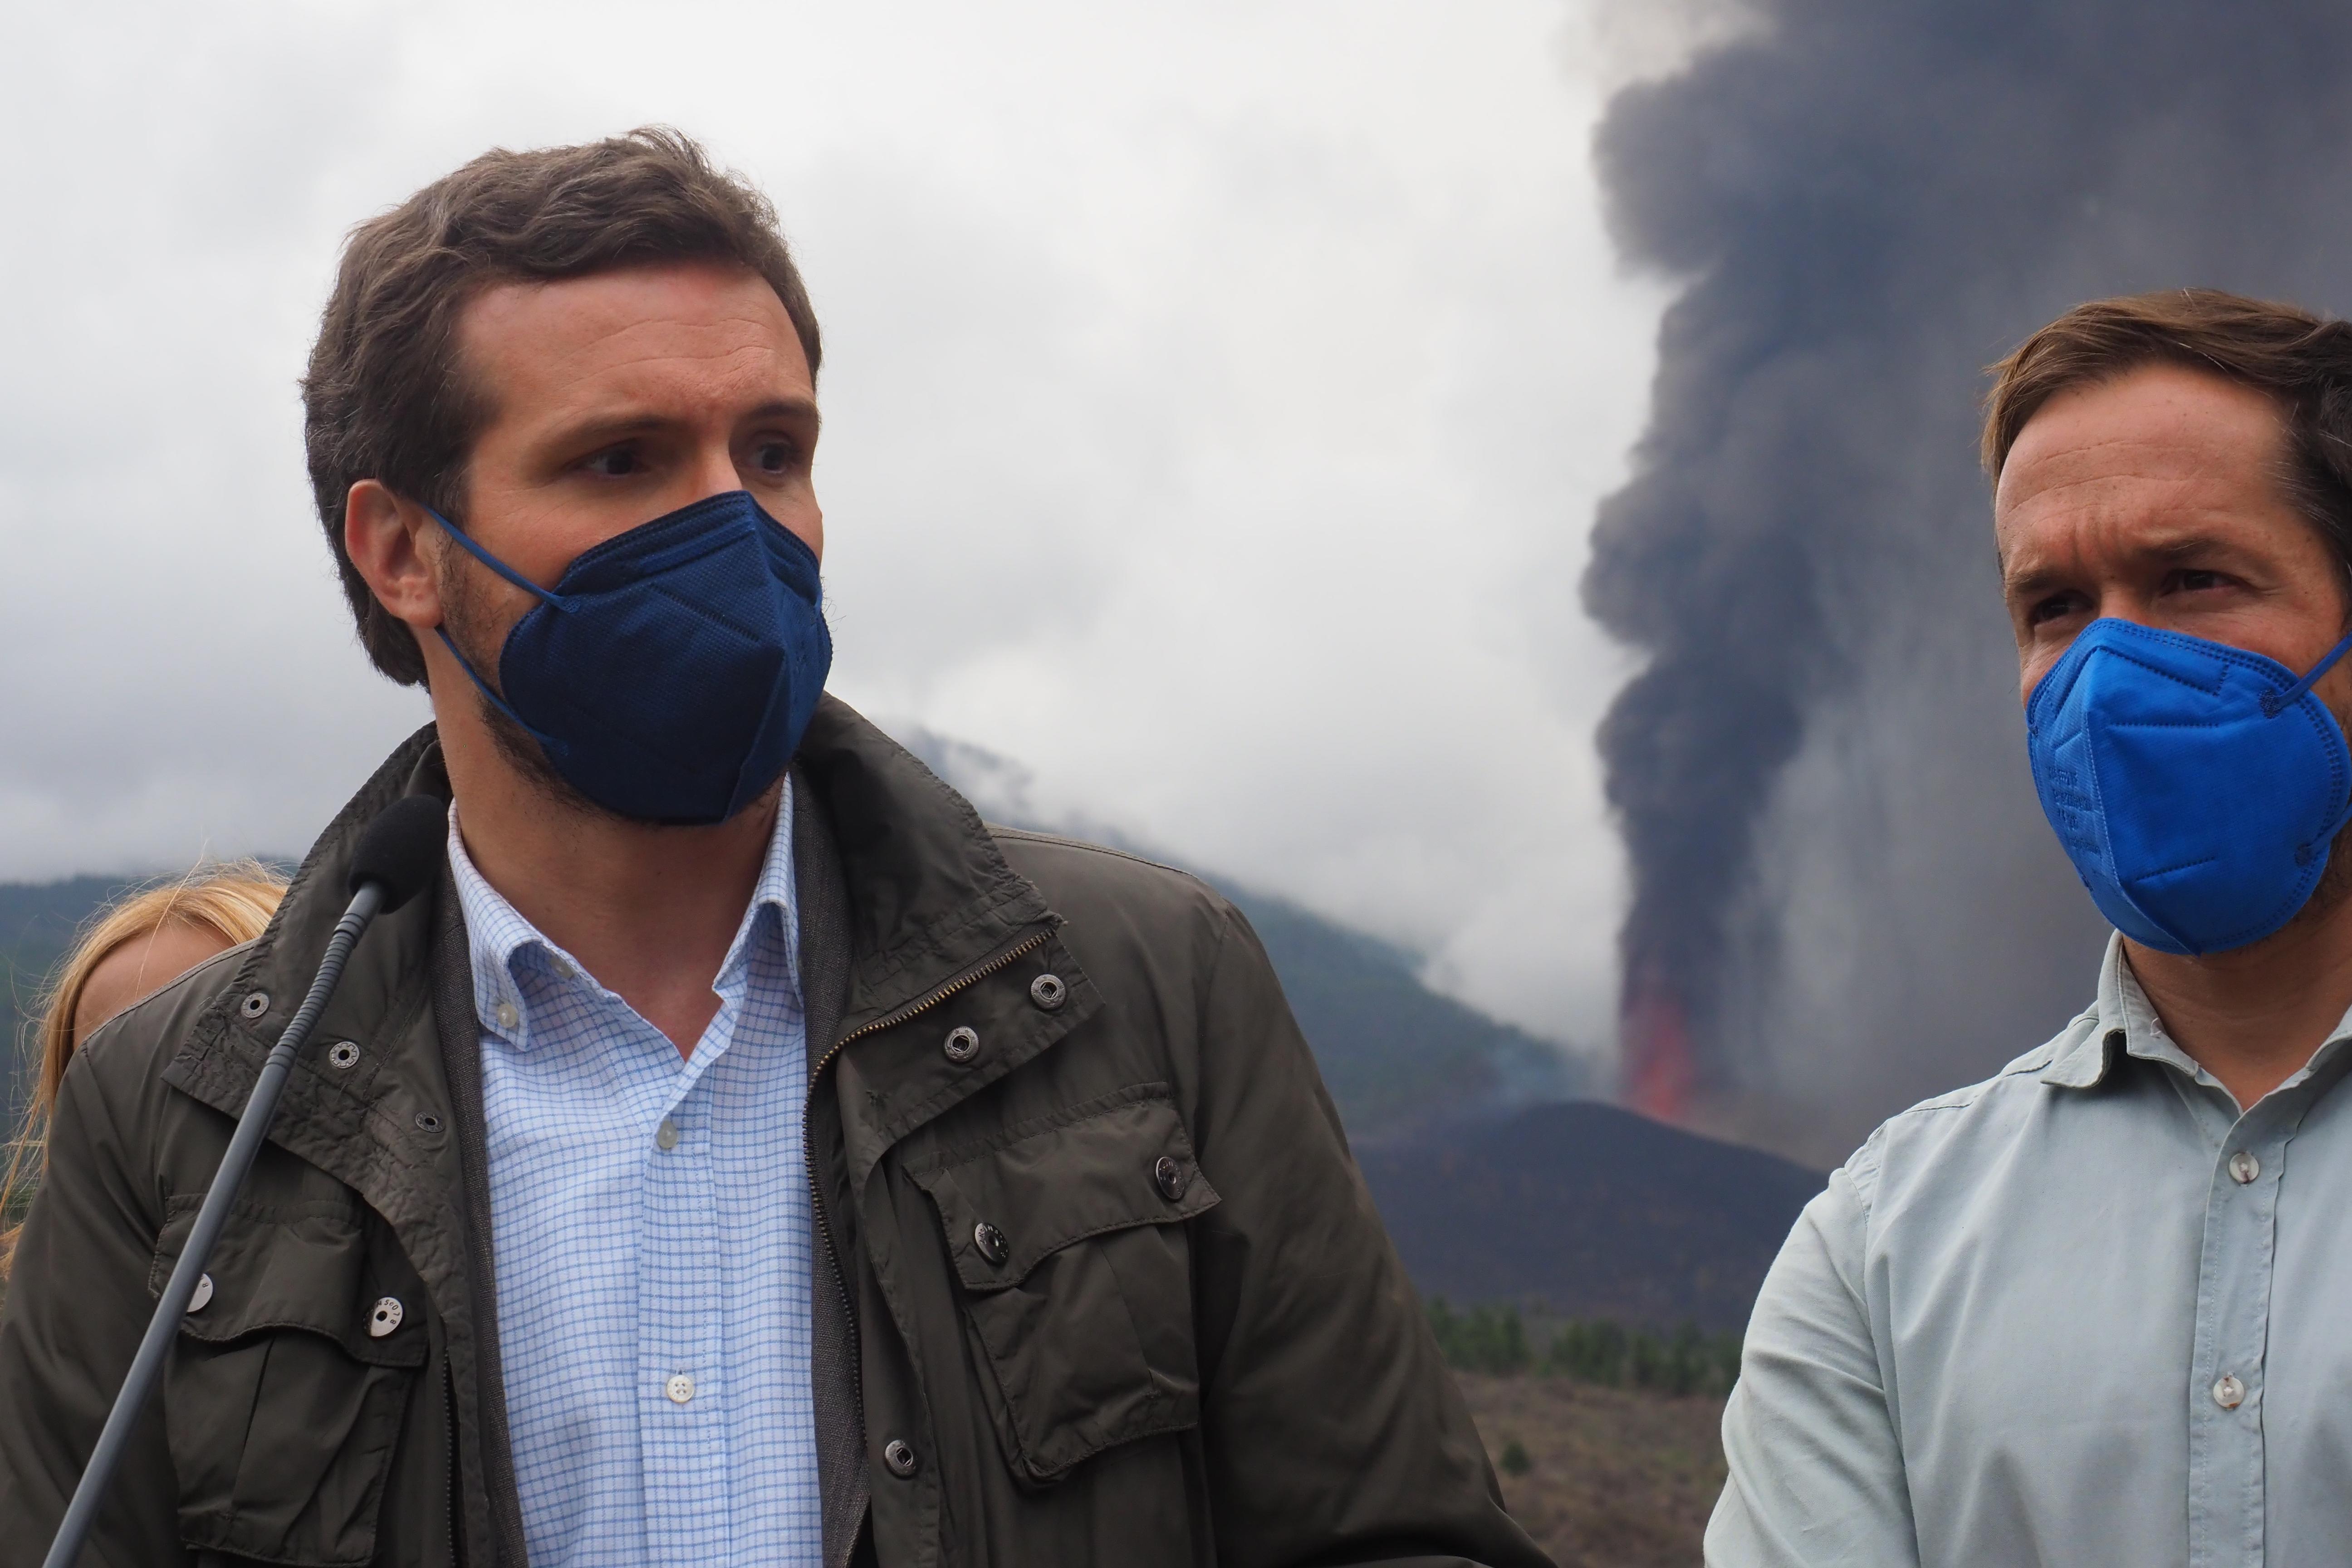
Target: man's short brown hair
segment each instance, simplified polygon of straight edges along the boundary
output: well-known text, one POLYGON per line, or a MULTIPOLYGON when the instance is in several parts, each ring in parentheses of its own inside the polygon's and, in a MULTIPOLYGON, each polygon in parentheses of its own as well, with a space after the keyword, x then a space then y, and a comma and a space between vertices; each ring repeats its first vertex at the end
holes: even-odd
POLYGON ((742 179, 716 169, 698 143, 672 129, 646 128, 594 143, 519 153, 494 149, 425 187, 397 207, 356 227, 348 241, 303 383, 308 463, 318 509, 367 654, 380 670, 401 684, 422 684, 425 668, 413 635, 378 604, 350 560, 342 535, 346 495, 353 483, 369 478, 457 521, 466 464, 489 410, 458 364, 457 324, 464 307, 485 288, 509 281, 562 279, 635 266, 700 259, 735 263, 760 274, 780 297, 814 375, 821 359, 818 324, 770 204, 742 179))
POLYGON ((2285 419, 2288 450, 2283 482, 2289 497, 2352 574, 2352 323, 2322 318, 2300 308, 2210 289, 2190 289, 2107 299, 2077 306, 2034 333, 1994 366, 1980 451, 1986 471, 1997 481, 2012 445, 2030 418, 2054 395, 2074 387, 2105 382, 2147 364, 2172 363, 2258 389, 2273 398, 2285 419))

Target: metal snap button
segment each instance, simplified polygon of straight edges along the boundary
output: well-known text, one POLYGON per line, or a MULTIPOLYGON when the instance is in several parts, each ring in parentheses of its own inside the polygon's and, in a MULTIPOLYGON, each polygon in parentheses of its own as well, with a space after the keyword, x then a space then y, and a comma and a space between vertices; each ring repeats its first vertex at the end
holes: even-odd
POLYGON ((912 1447, 901 1439, 894 1438, 886 1445, 883 1453, 885 1465, 894 1476, 903 1479, 912 1477, 919 1468, 919 1461, 912 1447))
POLYGON ((215 1288, 211 1277, 207 1273, 200 1276, 185 1310, 191 1314, 200 1311, 207 1306, 214 1296, 215 1288))
POLYGON ((368 1331, 371 1338, 380 1339, 390 1335, 400 1326, 404 1315, 404 1304, 396 1298, 387 1296, 381 1299, 374 1304, 368 1321, 368 1331))
POLYGON ((680 1373, 670 1376, 665 1386, 666 1396, 673 1403, 681 1405, 688 1404, 695 1396, 695 1384, 690 1375, 680 1373))
POLYGON ((1042 1010, 1049 1012, 1056 1011, 1065 1004, 1067 994, 1066 985, 1058 975, 1047 972, 1034 978, 1030 986, 1030 994, 1034 1004, 1042 1010))
POLYGON ((975 1030, 968 1026, 958 1026, 948 1033, 942 1047, 943 1055, 951 1062, 960 1064, 970 1061, 977 1054, 980 1047, 980 1037, 975 1030))
POLYGON ((993 1266, 1003 1266, 1009 1258, 1009 1246, 1002 1232, 990 1223, 982 1221, 975 1225, 973 1232, 974 1245, 984 1259, 993 1266))
POLYGON ((429 1134, 437 1134, 443 1130, 443 1121, 432 1112, 418 1112, 414 1119, 414 1124, 420 1131, 429 1134))
POLYGON ((330 1047, 327 1055, 330 1064, 340 1069, 348 1070, 355 1066, 360 1058, 360 1047, 352 1041, 339 1041, 330 1047))
POLYGON ((1152 1172, 1154 1182, 1163 1197, 1171 1203, 1180 1200, 1188 1184, 1188 1175, 1182 1165, 1172 1157, 1164 1155, 1155 1163, 1152 1172))
POLYGON ((268 1013, 270 1004, 270 999, 267 993, 257 991, 247 995, 240 1004, 240 1012, 248 1019, 257 1018, 268 1013))

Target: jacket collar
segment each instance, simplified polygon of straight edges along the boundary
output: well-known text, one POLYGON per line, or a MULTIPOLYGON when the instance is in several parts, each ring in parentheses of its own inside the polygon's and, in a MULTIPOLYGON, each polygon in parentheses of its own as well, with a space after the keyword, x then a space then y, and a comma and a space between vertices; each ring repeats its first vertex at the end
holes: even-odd
POLYGON ((829 696, 822 698, 795 760, 833 826, 849 904, 849 999, 840 1030, 848 1035, 908 1004, 1042 925, 1058 922, 1037 888, 1013 871, 971 805, 919 761, 845 704, 829 696))

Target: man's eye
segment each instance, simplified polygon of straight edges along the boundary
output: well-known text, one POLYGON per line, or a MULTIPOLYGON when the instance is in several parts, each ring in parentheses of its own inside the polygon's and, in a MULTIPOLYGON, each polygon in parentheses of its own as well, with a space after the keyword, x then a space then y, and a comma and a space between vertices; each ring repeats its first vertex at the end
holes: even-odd
POLYGON ((600 452, 587 459, 585 466, 588 470, 602 477, 614 478, 626 477, 642 471, 643 464, 637 454, 626 447, 617 447, 600 452))
POLYGON ((2187 592, 2206 591, 2224 586, 2228 581, 2222 573, 2209 570, 2183 569, 2171 574, 2170 585, 2175 591, 2187 592))
POLYGON ((2084 605, 2082 595, 2071 592, 2049 596, 2034 604, 2030 609, 2028 617, 2029 625, 2037 626, 2077 613, 2084 605))
POLYGON ((786 440, 771 438, 754 443, 751 453, 752 464, 761 473, 775 475, 792 472, 798 461, 798 449, 795 444, 786 440))

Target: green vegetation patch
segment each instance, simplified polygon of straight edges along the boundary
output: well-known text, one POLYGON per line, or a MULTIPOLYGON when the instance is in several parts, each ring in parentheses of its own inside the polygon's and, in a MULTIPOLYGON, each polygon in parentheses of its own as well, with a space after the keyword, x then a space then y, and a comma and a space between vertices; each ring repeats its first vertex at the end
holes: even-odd
POLYGON ((1641 1389, 1678 1396, 1727 1394, 1738 1377, 1743 1337, 1736 1333, 1706 1334, 1689 1321, 1663 1336, 1605 1320, 1560 1319, 1531 1328, 1517 1304, 1483 1305, 1457 1311, 1441 1297, 1431 1300, 1426 1309, 1432 1330, 1449 1365, 1458 1371, 1503 1376, 1529 1372, 1599 1386, 1641 1389))

